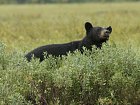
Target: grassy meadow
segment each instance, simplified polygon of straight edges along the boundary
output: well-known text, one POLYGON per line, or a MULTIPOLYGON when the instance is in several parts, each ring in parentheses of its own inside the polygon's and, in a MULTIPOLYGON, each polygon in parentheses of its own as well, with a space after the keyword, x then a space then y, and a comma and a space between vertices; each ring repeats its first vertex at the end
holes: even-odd
POLYGON ((12 50, 16 48, 17 49, 26 49, 30 50, 35 47, 46 44, 55 43, 61 43, 79 39, 83 38, 85 34, 84 25, 85 22, 88 21, 92 22, 94 26, 107 26, 111 25, 113 28, 113 32, 111 36, 110 42, 114 42, 123 46, 126 46, 130 44, 131 41, 135 47, 139 47, 140 43, 140 34, 139 36, 140 30, 140 23, 139 19, 140 15, 140 6, 139 8, 140 3, 139 2, 137 3, 109 3, 101 4, 97 3, 91 4, 60 4, 54 5, 56 4, 42 5, 1 5, 0 8, 0 27, 1 25, 0 32, 0 40, 6 44, 8 49, 12 50))
POLYGON ((0 105, 32 105, 30 104, 39 105, 138 105, 140 102, 140 2, 130 2, 128 3, 107 3, 73 4, 62 4, 28 5, 0 5, 0 105), (94 26, 112 26, 113 30, 108 45, 104 45, 102 50, 94 50, 92 54, 85 49, 85 51, 83 55, 77 51, 73 54, 69 54, 69 57, 57 58, 50 57, 40 64, 37 59, 29 63, 23 57, 25 53, 39 46, 54 43, 63 43, 81 39, 85 36, 84 22, 90 21, 94 26))

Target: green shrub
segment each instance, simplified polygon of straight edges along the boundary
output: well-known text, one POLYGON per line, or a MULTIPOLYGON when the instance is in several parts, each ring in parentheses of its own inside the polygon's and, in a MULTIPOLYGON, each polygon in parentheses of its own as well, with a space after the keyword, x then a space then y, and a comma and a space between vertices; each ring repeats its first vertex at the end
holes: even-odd
POLYGON ((132 47, 126 48, 122 48, 118 46, 112 45, 104 45, 102 49, 100 50, 93 48, 92 52, 85 50, 84 55, 77 51, 73 54, 69 54, 61 58, 54 58, 50 56, 44 61, 40 63, 39 60, 32 60, 31 62, 27 62, 24 58, 24 53, 18 52, 7 53, 3 44, 0 44, 0 105, 20 105, 41 104, 45 103, 51 105, 90 105, 88 104, 95 105, 134 105, 140 101, 140 59, 139 52, 137 53, 134 52, 132 47))

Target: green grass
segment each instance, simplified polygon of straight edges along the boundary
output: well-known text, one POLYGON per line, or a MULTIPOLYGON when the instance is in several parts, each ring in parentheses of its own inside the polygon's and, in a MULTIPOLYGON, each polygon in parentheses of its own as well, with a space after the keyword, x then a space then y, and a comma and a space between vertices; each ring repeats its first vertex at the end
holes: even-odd
POLYGON ((140 32, 140 23, 139 19, 140 15, 140 3, 110 3, 78 4, 60 4, 38 5, 0 5, 0 41, 4 43, 0 43, 0 105, 30 105, 33 100, 39 105, 43 102, 47 103, 49 105, 84 105, 88 104, 95 105, 138 105, 135 103, 140 103, 140 32), (112 26, 113 30, 108 45, 104 45, 102 50, 93 50, 92 52, 86 51, 82 54, 76 51, 75 54, 70 54, 66 57, 56 59, 51 57, 40 63, 36 59, 29 63, 24 58, 24 52, 31 50, 36 47, 47 44, 56 43, 63 43, 83 38, 85 34, 84 23, 87 21, 92 22, 96 26, 112 26), (31 101, 28 100, 30 96, 31 101))

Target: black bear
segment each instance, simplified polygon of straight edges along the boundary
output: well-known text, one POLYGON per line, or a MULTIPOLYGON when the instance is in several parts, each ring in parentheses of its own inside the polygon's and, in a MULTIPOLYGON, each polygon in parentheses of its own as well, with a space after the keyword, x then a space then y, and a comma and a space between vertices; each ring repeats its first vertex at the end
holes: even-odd
POLYGON ((60 44, 54 44, 42 46, 37 48, 30 52, 26 55, 25 56, 29 62, 31 60, 33 56, 40 59, 40 61, 43 61, 44 59, 44 52, 45 52, 49 55, 56 56, 56 57, 64 55, 67 55, 68 52, 72 52, 76 50, 77 49, 81 51, 82 51, 82 48, 85 47, 90 50, 92 49, 92 45, 94 45, 98 48, 101 48, 102 47, 102 43, 107 41, 108 40, 110 35, 112 31, 112 27, 110 26, 105 28, 101 27, 96 27, 92 26, 92 24, 88 22, 86 22, 85 25, 86 35, 82 40, 69 42, 70 43, 60 44))

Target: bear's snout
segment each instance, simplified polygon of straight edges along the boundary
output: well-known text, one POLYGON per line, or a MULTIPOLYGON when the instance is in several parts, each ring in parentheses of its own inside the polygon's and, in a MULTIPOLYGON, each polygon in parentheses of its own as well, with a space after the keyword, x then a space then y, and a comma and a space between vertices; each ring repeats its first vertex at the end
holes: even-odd
POLYGON ((107 39, 109 39, 109 35, 112 33, 108 30, 105 30, 103 37, 107 39))
POLYGON ((108 40, 109 38, 111 33, 111 29, 113 28, 109 27, 106 27, 108 28, 103 28, 100 35, 99 34, 100 40, 102 40, 104 42, 108 40))

